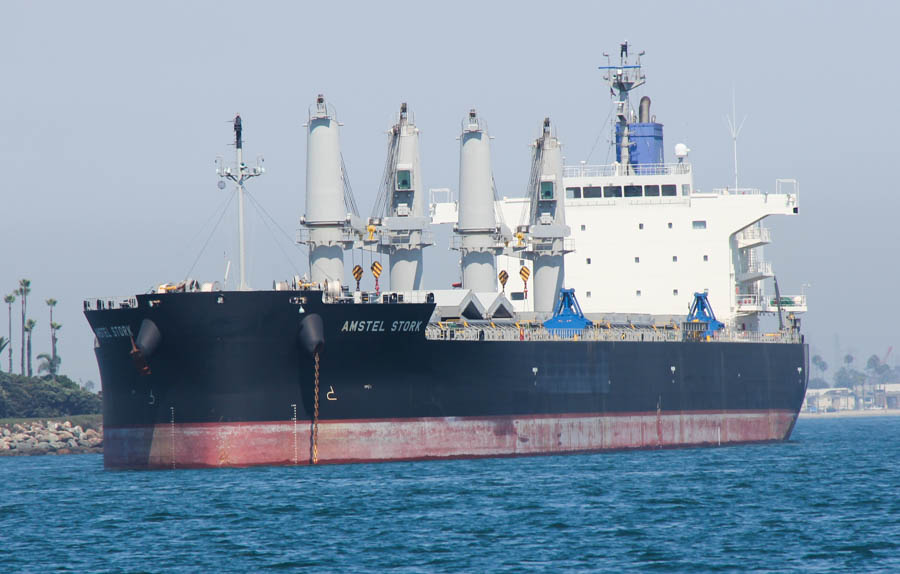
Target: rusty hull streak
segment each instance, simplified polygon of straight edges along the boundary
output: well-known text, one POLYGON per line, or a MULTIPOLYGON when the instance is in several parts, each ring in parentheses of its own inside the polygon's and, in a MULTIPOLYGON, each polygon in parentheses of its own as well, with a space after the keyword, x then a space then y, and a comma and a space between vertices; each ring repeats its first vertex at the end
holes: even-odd
MULTIPOLYGON (((378 420, 320 421, 319 440, 319 463, 352 463, 521 456, 771 442, 786 440, 789 436, 797 418, 793 412, 780 410, 732 412, 695 412, 664 414, 656 412, 603 415, 581 414, 560 416, 448 417, 378 420)), ((294 443, 307 444, 311 437, 310 421, 295 425, 291 421, 256 423, 216 423, 176 424, 174 434, 170 424, 142 427, 104 428, 104 460, 106 468, 199 468, 310 464, 310 454, 302 449, 295 464, 294 443)))

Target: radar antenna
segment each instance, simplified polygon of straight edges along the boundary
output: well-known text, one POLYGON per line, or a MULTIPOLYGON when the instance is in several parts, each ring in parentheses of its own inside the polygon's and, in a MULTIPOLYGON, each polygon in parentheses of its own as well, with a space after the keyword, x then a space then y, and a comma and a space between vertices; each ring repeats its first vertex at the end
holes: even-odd
POLYGON ((633 63, 629 63, 629 45, 626 40, 620 46, 619 65, 612 65, 609 54, 604 52, 603 54, 607 59, 607 65, 598 68, 607 71, 603 78, 609 83, 611 97, 616 98, 616 121, 621 127, 620 156, 622 166, 624 166, 626 173, 630 173, 630 146, 628 126, 630 122, 629 92, 644 84, 646 79, 643 73, 640 60, 645 53, 644 51, 639 52, 633 63))
POLYGON ((747 118, 746 114, 738 126, 736 119, 736 112, 735 91, 733 86, 732 93, 732 112, 731 116, 726 116, 726 120, 733 143, 734 182, 735 191, 738 189, 738 162, 737 143, 739 135, 747 118))

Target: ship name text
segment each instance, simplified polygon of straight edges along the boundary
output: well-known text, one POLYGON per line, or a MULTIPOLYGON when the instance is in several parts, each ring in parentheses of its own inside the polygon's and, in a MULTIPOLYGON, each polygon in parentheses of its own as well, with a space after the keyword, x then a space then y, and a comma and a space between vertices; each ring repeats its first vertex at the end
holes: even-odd
POLYGON ((121 337, 129 337, 133 336, 132 332, 129 325, 115 325, 117 326, 101 327, 97 327, 95 330, 95 335, 101 339, 121 337))
POLYGON ((345 321, 340 332, 421 332, 423 321, 392 321, 389 326, 385 321, 375 320, 364 320, 360 321, 345 321))

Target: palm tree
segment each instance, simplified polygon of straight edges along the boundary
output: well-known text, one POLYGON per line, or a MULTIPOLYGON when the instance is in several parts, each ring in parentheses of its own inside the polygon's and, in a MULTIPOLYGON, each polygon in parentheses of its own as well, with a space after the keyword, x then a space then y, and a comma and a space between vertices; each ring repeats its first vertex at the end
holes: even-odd
POLYGON ((820 355, 817 354, 812 357, 812 362, 814 366, 820 371, 820 375, 824 377, 824 375, 828 368, 828 365, 820 355))
POLYGON ((27 374, 30 378, 33 376, 32 361, 32 332, 37 323, 32 319, 28 319, 25 323, 24 328, 27 335, 27 374))
POLYGON ((0 336, 0 355, 2 355, 2 351, 9 345, 9 340, 5 337, 0 336))
POLYGON ((56 354, 56 345, 57 339, 56 334, 56 330, 54 327, 55 323, 53 321, 53 310, 57 303, 57 299, 50 298, 45 301, 50 310, 50 323, 51 345, 51 355, 55 360, 56 354))
POLYGON ((21 310, 22 328, 21 332, 22 336, 21 345, 21 374, 25 376, 25 332, 27 304, 27 297, 31 290, 30 287, 31 283, 29 279, 24 278, 19 280, 19 287, 16 293, 21 296, 21 310))
POLYGON ((36 358, 42 361, 38 366, 38 373, 46 372, 55 378, 58 373, 60 360, 58 357, 54 358, 46 353, 39 354, 36 358))
MULTIPOLYGON (((57 344, 58 340, 57 333, 62 327, 60 323, 51 322, 50 326, 52 333, 52 346, 51 357, 53 361, 56 366, 57 371, 61 363, 61 359, 57 352, 57 344)), ((55 376, 56 372, 53 373, 55 376)))
MULTIPOLYGON (((8 342, 11 343, 11 306, 15 299, 17 294, 14 293, 4 296, 4 301, 8 306, 8 342)), ((13 370, 12 362, 13 360, 13 348, 11 344, 10 345, 8 351, 9 358, 8 369, 11 374, 13 370)))

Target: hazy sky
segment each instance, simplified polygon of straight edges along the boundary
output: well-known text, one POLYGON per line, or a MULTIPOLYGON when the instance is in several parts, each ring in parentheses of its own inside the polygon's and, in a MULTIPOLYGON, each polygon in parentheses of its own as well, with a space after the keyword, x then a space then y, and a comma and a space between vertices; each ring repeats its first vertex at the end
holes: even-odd
MULTIPOLYGON (((738 116, 748 115, 740 141, 741 184, 773 190, 775 178, 797 178, 801 184, 800 217, 768 218, 774 241, 766 250, 785 293, 798 293, 807 282, 810 307, 803 326, 814 351, 833 361, 836 339, 860 361, 897 343, 900 289, 898 189, 890 170, 898 156, 898 4, 891 2, 547 2, 355 3, 69 2, 6 2, 4 9, 0 135, 0 294, 10 292, 22 276, 34 282, 29 315, 40 321, 34 336, 34 354, 50 349, 46 297, 56 297, 63 371, 77 378, 98 380, 90 331, 81 311, 83 298, 144 293, 151 285, 183 279, 203 246, 227 193, 217 190, 214 158, 233 154, 230 118, 243 114, 246 156, 265 155, 268 174, 250 183, 249 191, 292 237, 304 206, 306 111, 318 92, 324 93, 343 121, 342 148, 361 213, 369 215, 383 167, 388 130, 402 101, 408 101, 422 133, 422 163, 426 187, 457 187, 459 122, 469 107, 476 106, 492 132, 494 172, 501 195, 522 195, 529 171, 529 146, 546 114, 557 126, 568 162, 606 163, 610 97, 597 66, 626 39, 643 51, 654 115, 665 125, 667 160, 676 141, 690 145, 697 186, 704 190, 732 182, 731 146, 723 117, 730 111, 732 85, 737 93, 738 116)), ((305 256, 249 208, 250 285, 263 288, 306 267, 305 256)), ((226 259, 237 261, 233 204, 191 275, 201 280, 222 279, 226 259)), ((458 272, 442 244, 426 252, 426 286, 445 286, 458 272)), ((18 302, 14 308, 14 342, 18 348, 18 302)))

